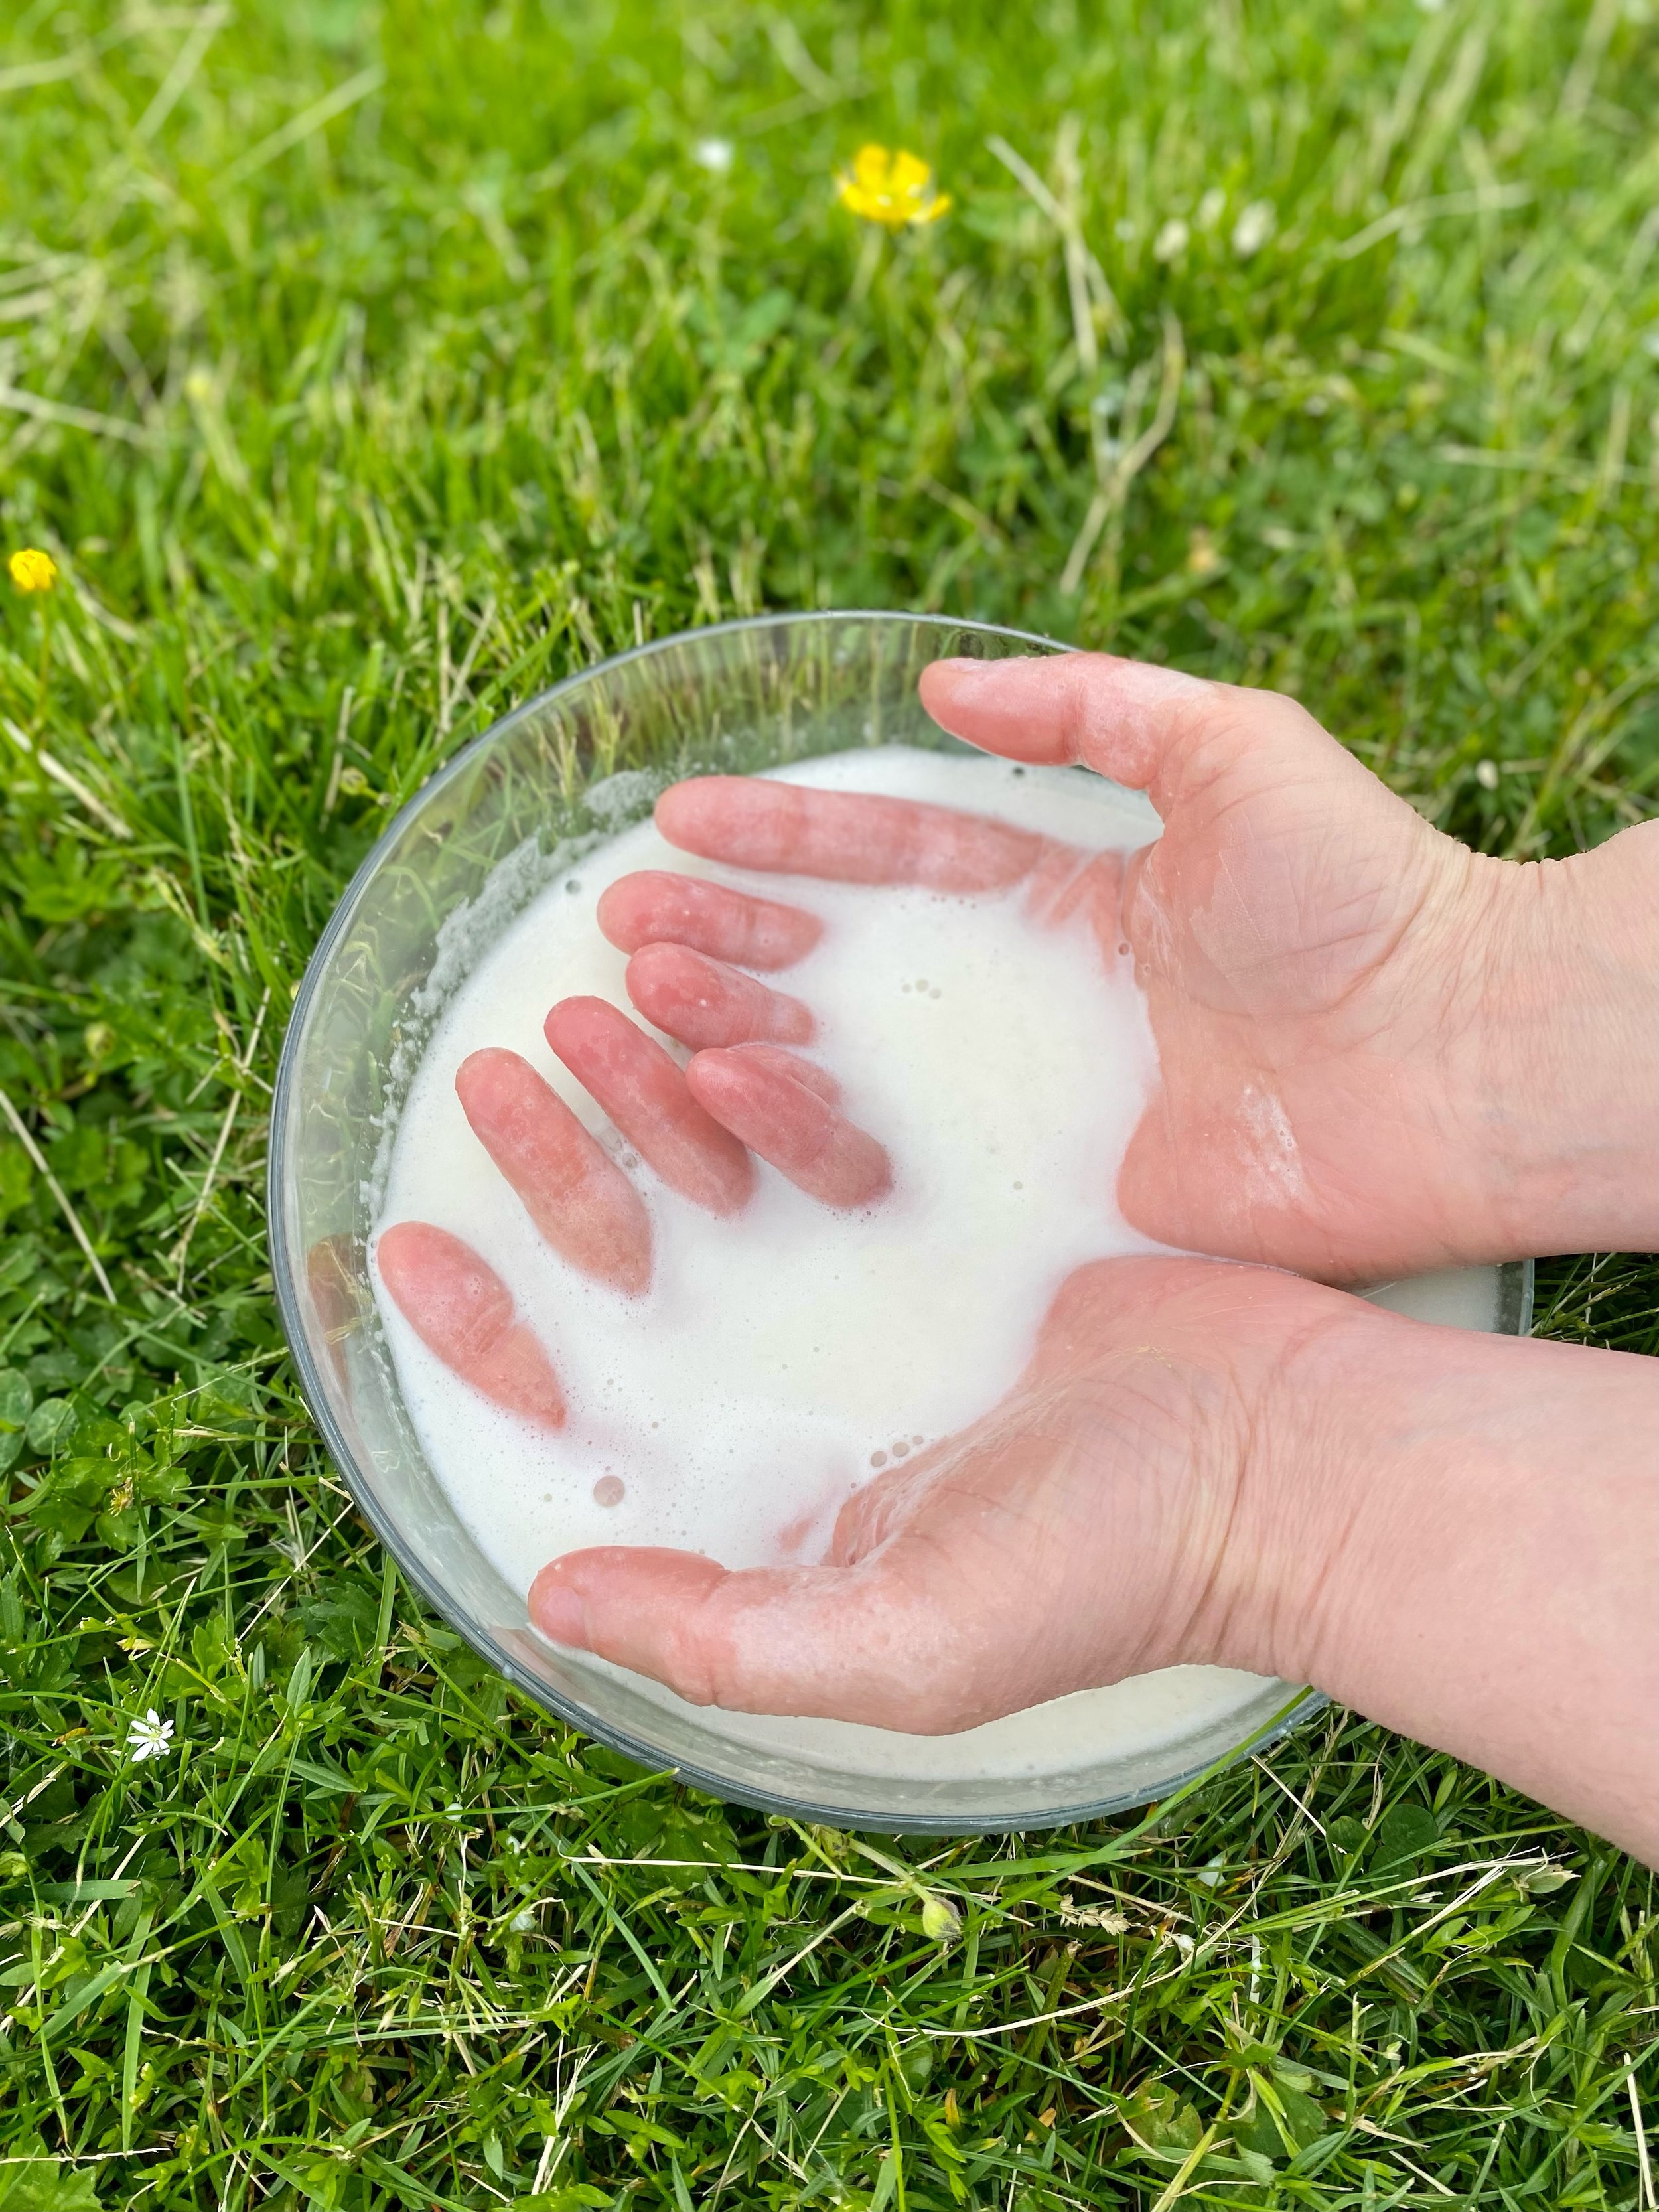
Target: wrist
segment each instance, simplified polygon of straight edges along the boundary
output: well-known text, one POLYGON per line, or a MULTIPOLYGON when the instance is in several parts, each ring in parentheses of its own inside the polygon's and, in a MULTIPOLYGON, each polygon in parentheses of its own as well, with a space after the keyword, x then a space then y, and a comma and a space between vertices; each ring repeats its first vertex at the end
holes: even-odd
POLYGON ((1304 1287, 1312 1304, 1298 1334, 1264 1383, 1249 1421, 1228 1551, 1214 1578, 1214 1599, 1202 1656, 1212 1663, 1298 1681, 1314 1681, 1320 1665, 1327 1613, 1341 1614, 1350 1601, 1349 1584, 1365 1575, 1360 1556, 1372 1540, 1367 1522, 1370 1453, 1382 1410, 1373 1401, 1389 1365, 1388 1326, 1395 1317, 1346 1292, 1309 1283, 1304 1287))
POLYGON ((1470 867, 1452 929, 1465 950, 1453 966, 1458 1004, 1448 1005, 1444 1081, 1460 1134, 1452 1170, 1474 1200, 1459 1237, 1466 1258, 1474 1261, 1553 1252, 1659 1246, 1659 1022, 1654 1018, 1659 963, 1659 824, 1646 824, 1567 860, 1519 864, 1477 858, 1470 867))
POLYGON ((1233 1605, 1218 1662, 1311 1683, 1374 1719, 1479 1765, 1647 1856, 1659 1849, 1659 1631, 1650 1595, 1659 1568, 1659 1364, 1629 1355, 1443 1329, 1364 1308, 1308 1334, 1284 1366, 1265 1435, 1272 1457, 1255 1465, 1242 1523, 1253 1559, 1253 1601, 1233 1605))

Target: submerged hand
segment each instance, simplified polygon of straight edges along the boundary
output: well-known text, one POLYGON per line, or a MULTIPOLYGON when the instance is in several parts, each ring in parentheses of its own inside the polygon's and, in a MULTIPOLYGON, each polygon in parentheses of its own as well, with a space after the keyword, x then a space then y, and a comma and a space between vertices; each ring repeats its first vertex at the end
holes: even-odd
POLYGON ((948 1734, 1067 1692, 1181 1662, 1216 1663, 1315 1684, 1374 1718, 1479 1764, 1650 1859, 1659 1856, 1659 1622, 1650 1596, 1659 1563, 1659 1384, 1650 1359, 1419 1324, 1280 1272, 1185 1259, 1117 1259, 1079 1269, 1054 1302, 1026 1374, 998 1407, 963 1432, 866 1486, 843 1507, 826 1565, 732 1571, 689 1552, 608 1547, 569 1553, 542 1571, 531 1591, 532 1617, 548 1637, 649 1674, 697 1704, 948 1734))
MULTIPOLYGON (((672 1193, 719 1216, 741 1213, 755 1187, 751 1151, 823 1205, 866 1206, 888 1189, 892 1173, 883 1146, 841 1113, 836 1079, 802 1054, 817 1032, 811 1009, 744 970, 791 965, 816 943, 822 926, 805 911, 684 878, 635 874, 600 900, 600 921, 611 939, 633 953, 626 979, 632 1002, 659 1030, 694 1050, 686 1067, 617 1007, 594 997, 559 1002, 544 1024, 548 1044, 672 1193)), ((631 1297, 648 1287, 653 1267, 651 1219, 632 1180, 550 1085, 516 1052, 490 1048, 472 1054, 456 1072, 456 1091, 472 1131, 516 1194, 544 1243, 567 1265, 631 1297)), ((455 1374, 496 1405, 544 1427, 563 1426, 567 1400, 549 1352, 518 1315, 509 1287, 467 1242, 428 1222, 392 1224, 380 1235, 374 1256, 382 1284, 419 1337, 455 1374)))
POLYGON ((1116 1260, 1085 1267, 1068 1279, 1043 1322, 1034 1356, 1016 1388, 978 1423, 862 1487, 842 1510, 824 1565, 729 1571, 701 1554, 624 1546, 572 1553, 544 1569, 531 1591, 531 1615, 547 1635, 656 1677, 691 1701, 735 1709, 834 1717, 917 1732, 951 1732, 1075 1689, 1218 1653, 1233 1583, 1249 1583, 1252 1564, 1237 1533, 1255 1449, 1289 1410, 1291 1355, 1300 1337, 1344 1321, 1352 1300, 1285 1274, 1182 1260, 1116 1260))

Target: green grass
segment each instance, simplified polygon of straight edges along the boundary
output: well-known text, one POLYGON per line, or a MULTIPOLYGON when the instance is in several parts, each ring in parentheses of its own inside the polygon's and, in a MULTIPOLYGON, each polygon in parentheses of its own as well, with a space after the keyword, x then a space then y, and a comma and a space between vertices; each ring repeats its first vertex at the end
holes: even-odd
MULTIPOLYGON (((763 7, 624 0, 240 0, 240 8, 26 0, 0 40, 0 489, 6 544, 48 545, 64 565, 46 655, 38 601, 0 608, 0 1082, 40 1158, 0 1130, 0 1456, 10 1465, 0 1567, 7 1825, 0 1868, 0 2206, 367 2207, 1646 2207, 1638 2124, 1659 2113, 1652 1880, 1626 1859, 1455 1763, 1337 1714, 1146 1822, 939 1849, 763 1823, 639 1775, 511 1697, 387 1575, 295 1398, 272 1308, 261 1213, 264 1130, 276 1045, 308 947, 392 805, 513 701, 632 639, 762 606, 917 605, 986 616, 1293 690, 1436 821, 1495 851, 1566 852, 1653 810, 1659 88, 1651 3, 1389 0, 763 7), (830 172, 867 136, 924 152, 957 205, 935 229, 887 240, 832 205, 830 172), (167 1755, 135 1765, 124 1739, 152 1706, 177 1729, 167 1755), (954 1942, 922 1928, 924 1887, 961 1914, 954 1942), (1127 474, 1163 394, 1169 434, 1127 474)), ((1543 1270, 1540 1325, 1555 1335, 1656 1348, 1659 1268, 1607 1258, 1543 1270)))

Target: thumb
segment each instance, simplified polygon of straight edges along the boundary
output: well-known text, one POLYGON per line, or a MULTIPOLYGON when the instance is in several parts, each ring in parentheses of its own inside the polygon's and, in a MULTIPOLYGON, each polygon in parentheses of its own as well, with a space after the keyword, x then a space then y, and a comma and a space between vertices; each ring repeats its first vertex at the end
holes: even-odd
POLYGON ((1195 758, 1218 739, 1293 744, 1304 765, 1314 751, 1327 769, 1357 770, 1349 755, 1293 702, 1276 693, 1211 682, 1178 671, 1102 653, 1072 653, 992 660, 957 659, 934 662, 921 675, 920 696, 929 715, 950 733, 985 750, 1020 761, 1050 763, 1079 763, 1130 788, 1146 791, 1164 817, 1190 778, 1195 758))
POLYGON ((541 1570, 529 1593, 531 1620, 544 1636, 655 1679, 692 1704, 733 1711, 836 1718, 915 1733, 949 1733, 1005 1708, 975 1698, 972 1626, 953 1617, 924 1559, 901 1557, 894 1547, 856 1565, 730 1571, 702 1555, 662 1548, 607 1547, 568 1553, 541 1570))

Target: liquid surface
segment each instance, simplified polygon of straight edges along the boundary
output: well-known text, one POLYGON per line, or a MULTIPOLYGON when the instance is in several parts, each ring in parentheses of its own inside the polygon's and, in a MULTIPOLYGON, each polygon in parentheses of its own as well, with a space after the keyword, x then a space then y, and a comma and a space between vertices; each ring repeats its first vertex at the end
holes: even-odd
MULTIPOLYGON (((749 875, 676 852, 646 822, 592 854, 536 898, 481 958, 435 1029, 399 1121, 380 1220, 423 1219, 466 1239, 507 1281, 556 1364, 570 1403, 568 1426, 553 1436, 494 1407, 444 1369, 383 1295, 380 1304, 406 1403, 426 1454, 463 1521, 507 1583, 522 1593, 549 1558, 591 1544, 674 1545, 736 1566, 820 1557, 842 1503, 878 1469, 979 1417, 1018 1379, 1054 1290, 1088 1258, 1159 1249, 1123 1223, 1113 1197, 1118 1164, 1157 1075, 1143 997, 1126 961, 1103 981, 1099 951, 1082 930, 1043 930, 1024 918, 1018 893, 969 898, 749 875), (811 1006, 820 1026, 812 1053, 844 1085, 843 1111, 887 1146, 895 1190, 863 1214, 827 1211, 762 1164, 757 1194, 737 1219, 715 1219, 659 1184, 546 1047, 541 1022, 556 1000, 587 994, 628 1009, 623 957, 603 940, 593 917, 599 892, 631 870, 663 866, 805 906, 827 924, 819 946, 773 981, 811 1006), (453 1087, 456 1067, 487 1045, 518 1051, 558 1090, 633 1176, 653 1219, 654 1263, 649 1291, 632 1299, 578 1276, 544 1244, 465 1121, 453 1087)), ((732 1740, 848 1771, 932 1778, 1057 1772, 1188 1735, 1262 1696, 1259 1677, 1185 1667, 1076 1696, 949 1738, 916 1738, 836 1722, 731 1715, 719 1723, 732 1740)), ((778 772, 792 782, 917 799, 1000 817, 1094 849, 1137 848, 1158 830, 1147 803, 1081 774, 889 746, 830 757, 778 772)), ((1377 1296, 1422 1317, 1491 1328, 1497 1320, 1496 1274, 1481 1271, 1386 1286, 1377 1296)), ((666 1707, 670 1692, 635 1684, 666 1707)))

